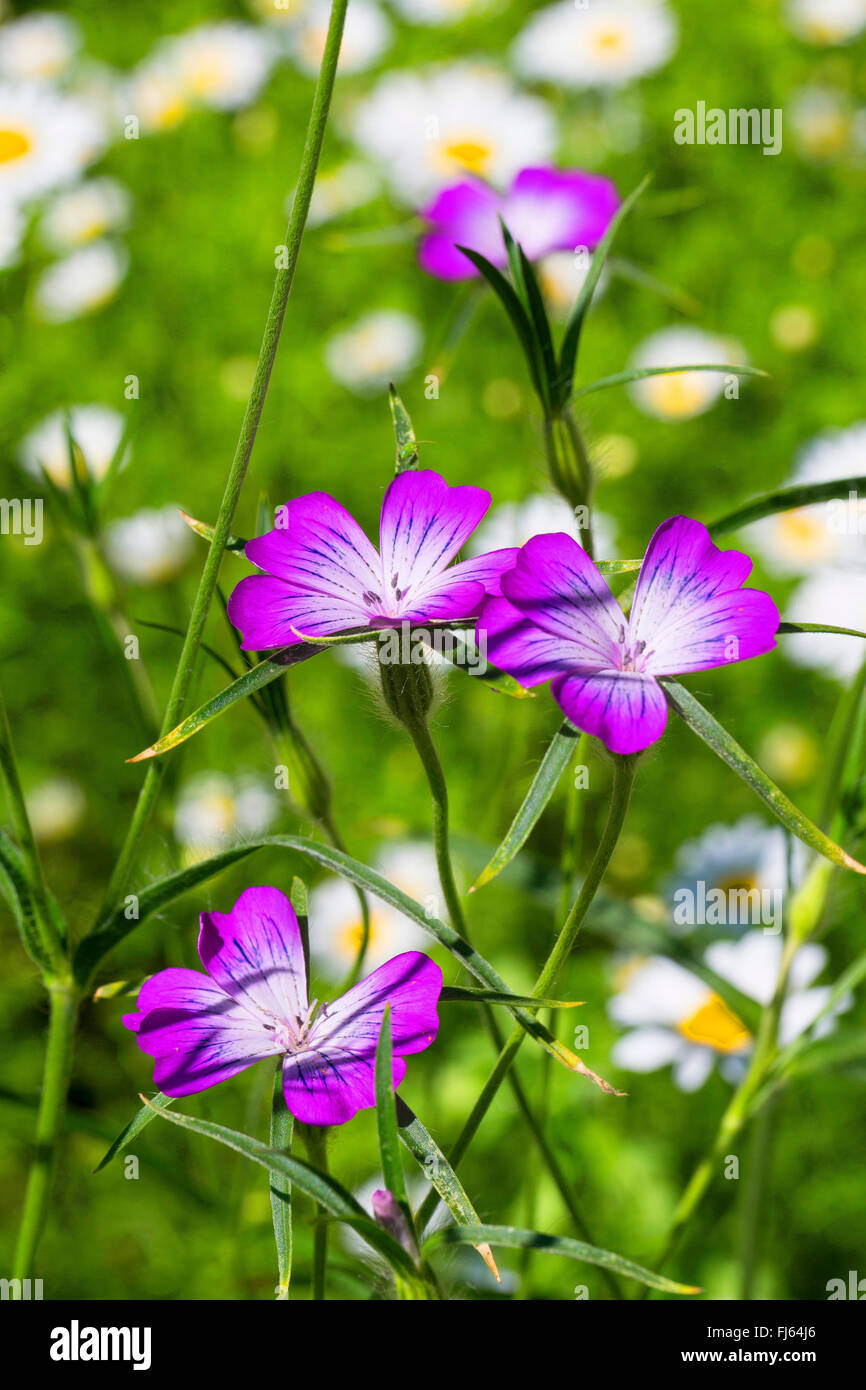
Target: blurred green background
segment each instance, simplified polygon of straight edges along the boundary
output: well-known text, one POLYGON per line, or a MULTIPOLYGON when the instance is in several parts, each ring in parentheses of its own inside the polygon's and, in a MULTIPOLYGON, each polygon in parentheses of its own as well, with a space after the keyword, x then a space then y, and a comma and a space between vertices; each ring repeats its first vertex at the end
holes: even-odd
MULTIPOLYGON (((788 477, 797 448, 824 428, 850 425, 864 412, 859 313, 866 294, 861 222, 866 166, 853 141, 816 156, 788 132, 778 158, 756 148, 677 146, 672 139, 674 109, 707 105, 789 108, 797 90, 817 85, 866 104, 864 43, 814 48, 797 40, 771 0, 720 9, 710 0, 678 0, 680 43, 665 67, 612 94, 539 88, 559 120, 558 162, 604 171, 625 195, 649 170, 654 184, 622 231, 620 254, 695 300, 689 317, 663 296, 616 277, 593 312, 579 364, 582 382, 619 370, 647 334, 680 321, 734 339, 769 376, 689 421, 652 419, 617 389, 588 398, 579 417, 602 463, 597 505, 616 522, 618 555, 639 556, 657 522, 678 510, 707 521, 788 477), (806 311, 806 343, 786 342, 777 315, 792 306, 806 311)), ((109 495, 108 520, 173 503, 208 521, 215 517, 261 332, 312 93, 311 79, 284 61, 241 113, 196 109, 172 131, 113 142, 97 166, 130 189, 129 272, 106 308, 57 325, 38 321, 32 289, 49 256, 31 231, 18 266, 0 275, 0 463, 4 496, 20 496, 19 441, 53 409, 94 401, 135 415, 131 458, 109 495), (123 399, 129 374, 140 378, 140 400, 123 399)), ((384 193, 357 211, 309 230, 235 531, 250 535, 261 490, 275 503, 311 489, 329 490, 374 532, 394 447, 385 395, 355 396, 327 373, 324 340, 369 310, 396 307, 421 321, 425 349, 399 386, 422 442, 421 465, 490 489, 496 504, 545 488, 540 417, 497 304, 486 296, 441 371, 441 349, 459 292, 420 273, 412 239, 387 234, 408 218, 384 193), (440 369, 439 399, 425 399, 424 376, 440 369)), ((119 1162, 95 1177, 90 1172, 151 1083, 148 1063, 120 1024, 124 1001, 90 1003, 83 1012, 59 1182, 38 1262, 47 1298, 269 1298, 275 1277, 266 1182, 257 1167, 158 1123, 134 1145, 141 1176, 129 1180, 119 1162)), ((551 1075, 551 1134, 599 1243, 651 1266, 682 1185, 710 1141, 730 1088, 716 1073, 696 1095, 680 1094, 666 1070, 634 1077, 610 1068, 612 960, 631 901, 662 895, 679 845, 711 826, 760 810, 746 788, 675 720, 646 757, 608 889, 622 910, 592 916, 560 992, 585 1001, 589 1065, 625 1085, 630 1098, 616 1102, 562 1072, 551 1075)), ((86 809, 67 833, 47 833, 42 847, 49 880, 78 934, 93 920, 143 774, 123 761, 143 744, 120 656, 107 645, 84 595, 77 559, 47 503, 45 541, 37 548, 5 536, 0 547, 0 658, 26 790, 61 776, 81 787, 86 809)), ((856 1064, 800 1080, 779 1103, 761 1234, 760 1297, 822 1298, 827 1281, 863 1266, 864 1066, 856 1064)), ((336 814, 351 852, 369 862, 386 844, 429 834, 429 794, 407 738, 384 721, 363 676, 326 654, 290 674, 292 709, 333 777, 336 814)), ((560 716, 548 693, 515 704, 453 673, 433 730, 449 777, 457 856, 466 883, 502 837, 560 716)), ((748 749, 759 754, 775 730, 796 753, 769 769, 804 811, 815 816, 823 741, 842 687, 826 675, 789 664, 781 650, 755 663, 691 678, 688 684, 748 749)), ((5 1271, 23 1186, 41 1064, 46 1001, 4 909, 0 1031, 0 1203, 5 1271)), ((476 942, 515 989, 529 988, 551 942, 564 804, 564 782, 514 870, 468 902, 476 942)), ((393 43, 373 69, 339 78, 323 167, 352 155, 348 110, 385 70, 477 55, 500 64, 533 7, 515 0, 442 27, 412 26, 393 16, 393 43)), ((541 1230, 569 1230, 555 1192, 539 1173, 509 1092, 503 1089, 462 1169, 483 1218, 525 1225, 530 1214, 541 1230)), ((227 907, 250 881, 287 886, 301 862, 270 852, 224 875, 135 932, 105 965, 104 979, 137 979, 169 964, 194 965, 197 913, 227 907)), ((489 1043, 472 1012, 447 1007, 437 1047, 412 1061, 403 1093, 443 1146, 454 1137, 490 1067, 489 1043)), ((179 752, 136 874, 143 886, 181 863, 171 808, 177 785, 206 770, 253 773, 272 783, 274 755, 251 708, 238 707, 179 752)), ((224 18, 258 22, 244 6, 183 0, 126 7, 86 0, 71 6, 89 57, 120 72, 136 67, 162 36, 224 18)), ((672 1271, 722 1299, 738 1294, 738 1183, 716 1182, 672 1271)), ((180 643, 135 621, 184 625, 204 548, 201 542, 170 584, 131 586, 126 607, 159 708, 165 701, 180 643)), ((270 1070, 267 1063, 183 1108, 264 1135, 270 1070)), ((863 891, 846 879, 834 887, 829 979, 863 948, 863 891)), ((376 1173, 375 1119, 369 1111, 335 1136, 332 1169, 352 1188, 376 1173)), ((575 1283, 606 1296, 593 1270, 536 1256, 520 1295, 569 1300, 575 1283)), ((590 849, 604 812, 610 767, 593 750, 584 842, 590 849)), ((371 1291, 359 1260, 343 1250, 332 1267, 332 1295, 364 1299, 371 1291)), ((308 1295, 310 1228, 299 1205, 297 1291, 308 1295)), ((225 677, 206 660, 197 671, 195 703, 221 688, 225 677)), ((531 1092, 540 1084, 540 1057, 525 1047, 519 1065, 531 1092)), ((228 655, 232 642, 215 610, 208 639, 228 655)), ((283 799, 273 828, 287 832, 304 824, 283 799)), ((792 585, 756 570, 783 610, 792 585)), ((249 568, 227 555, 221 578, 227 591, 249 568)), ((845 1027, 864 1023, 860 1000, 845 1027)), ((498 1296, 480 1281, 469 1296, 498 1296)))

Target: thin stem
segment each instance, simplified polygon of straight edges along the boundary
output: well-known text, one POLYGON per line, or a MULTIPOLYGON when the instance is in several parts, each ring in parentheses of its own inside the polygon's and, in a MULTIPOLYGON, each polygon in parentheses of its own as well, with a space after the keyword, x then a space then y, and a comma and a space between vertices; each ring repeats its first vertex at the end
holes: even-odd
POLYGON ((78 1005, 78 994, 69 980, 53 982, 49 987, 50 1019, 35 1140, 35 1152, 28 1177, 14 1261, 13 1278, 29 1278, 34 1274, 33 1261, 38 1241, 44 1224, 50 1198, 58 1138, 63 1121, 71 1063, 73 1041, 78 1005))
POLYGON ((581 542, 588 555, 593 556, 593 537, 590 519, 590 509, 593 487, 592 467, 577 424, 571 411, 567 409, 561 413, 546 416, 544 423, 544 438, 550 476, 555 486, 571 507, 585 509, 586 515, 583 519, 581 542))
MULTIPOLYGON (((271 376, 294 277, 327 122, 348 0, 332 0, 330 20, 312 107, 286 239, 285 264, 278 267, 254 377, 239 436, 166 709, 161 731, 164 736, 181 718, 239 496, 248 467, 271 376)), ((163 778, 163 759, 150 761, 126 837, 108 886, 98 922, 115 906, 127 882, 140 842, 152 814, 163 778)))
MULTIPOLYGON (((288 1301, 292 1268, 293 1246, 291 1182, 279 1174, 270 1173, 270 1195, 278 1268, 278 1280, 275 1292, 277 1301, 288 1301)), ((286 1105, 282 1083, 283 1058, 279 1057, 276 1065, 273 1087, 269 1146, 290 1155, 293 1135, 294 1120, 286 1105)))
MULTIPOLYGON (((316 1222, 314 1230, 313 1271, 313 1286, 312 1297, 314 1301, 323 1301, 325 1297, 325 1290, 327 1266, 328 1226, 328 1214, 325 1208, 316 1204, 316 1222)), ((328 1174, 327 1153, 328 1128, 319 1126, 308 1126, 305 1130, 305 1141, 310 1161, 322 1174, 328 1174)))
POLYGON ((773 1123, 778 1096, 771 1096, 757 1116, 753 1129, 751 1144, 747 1158, 742 1203, 740 1235, 740 1298, 744 1301, 752 1301, 759 1268, 761 1223, 761 1214, 772 1147, 773 1123))
MULTIPOLYGON (((636 761, 633 756, 616 756, 614 762, 615 773, 607 822, 600 842, 576 900, 532 991, 535 996, 549 995, 554 988, 560 971, 568 958, 606 870, 620 835, 628 807, 635 774, 636 761)), ((501 1051, 492 1071, 449 1156, 452 1166, 456 1167, 465 1154, 503 1080, 507 1076, 524 1039, 524 1030, 518 1026, 513 1031, 501 1051)))
POLYGON ((60 937, 50 908, 48 890, 41 862, 29 818, 19 777, 13 742, 4 698, 0 688, 0 776, 6 795, 14 832, 23 863, 26 881, 34 900, 36 937, 33 944, 37 942, 42 966, 61 975, 66 973, 68 963, 64 943, 60 937))

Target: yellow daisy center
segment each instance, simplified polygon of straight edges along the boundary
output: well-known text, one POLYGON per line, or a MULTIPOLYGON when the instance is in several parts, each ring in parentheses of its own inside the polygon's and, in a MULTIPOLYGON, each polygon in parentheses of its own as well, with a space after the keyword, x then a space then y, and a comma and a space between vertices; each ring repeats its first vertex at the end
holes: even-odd
POLYGON ((189 84, 192 91, 199 96, 207 96, 222 86, 226 78, 227 66, 223 55, 215 52, 201 54, 194 63, 190 71, 189 84))
POLYGON ((9 163, 27 155, 32 148, 32 141, 26 133, 18 129, 0 128, 0 164, 9 163))
POLYGON ((779 530, 785 546, 797 554, 809 558, 819 558, 827 548, 827 531, 820 521, 803 510, 794 510, 782 514, 778 522, 779 530))
POLYGON ((746 873, 733 873, 716 881, 714 886, 726 894, 732 891, 741 891, 750 892, 760 887, 753 874, 746 873))
POLYGON ((677 1025, 678 1031, 689 1041, 725 1053, 735 1052, 743 1048, 749 1040, 750 1034, 739 1018, 734 1014, 717 994, 711 992, 694 1013, 677 1025))
MULTIPOLYGON (((336 942, 337 951, 349 962, 354 961, 360 949, 363 939, 363 922, 359 919, 342 928, 338 936, 336 942)), ((373 914, 370 919, 370 927, 367 950, 371 951, 377 943, 382 933, 382 922, 373 914)))
POLYGON ((597 31, 594 40, 596 48, 605 55, 619 52, 625 47, 626 37, 622 30, 605 29, 597 31))
POLYGON ((489 142, 477 137, 456 138, 444 145, 441 152, 446 165, 456 164, 471 173, 482 175, 488 170, 493 153, 493 149, 489 142))
POLYGON ((701 407, 705 401, 705 386, 691 373, 674 373, 657 377, 649 388, 655 407, 665 415, 676 418, 689 415, 701 407))

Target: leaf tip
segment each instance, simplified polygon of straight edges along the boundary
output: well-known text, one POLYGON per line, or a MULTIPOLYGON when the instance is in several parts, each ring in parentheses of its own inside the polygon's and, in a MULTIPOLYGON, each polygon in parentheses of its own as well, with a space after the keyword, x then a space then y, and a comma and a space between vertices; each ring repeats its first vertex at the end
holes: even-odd
POLYGON ((157 752, 156 745, 152 745, 131 758, 124 760, 128 764, 132 764, 140 762, 156 756, 157 752))
POLYGON ((483 1242, 474 1247, 477 1251, 498 1283, 502 1284, 502 1279, 488 1242, 483 1242))

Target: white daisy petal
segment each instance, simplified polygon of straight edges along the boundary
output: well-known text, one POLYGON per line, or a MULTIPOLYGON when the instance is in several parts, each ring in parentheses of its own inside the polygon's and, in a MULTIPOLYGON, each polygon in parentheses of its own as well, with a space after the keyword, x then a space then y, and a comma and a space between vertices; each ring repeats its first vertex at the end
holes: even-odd
POLYGON ((671 57, 677 46, 678 28, 676 17, 662 0, 591 0, 590 4, 576 5, 573 0, 562 1, 542 9, 532 17, 513 45, 512 54, 517 69, 524 77, 552 82, 568 87, 617 87, 660 67, 671 57))
POLYGON ((687 1045, 672 1031, 664 1028, 647 1026, 637 1028, 619 1038, 611 1049, 611 1062, 622 1069, 640 1073, 650 1072, 670 1064, 680 1057, 687 1045))

